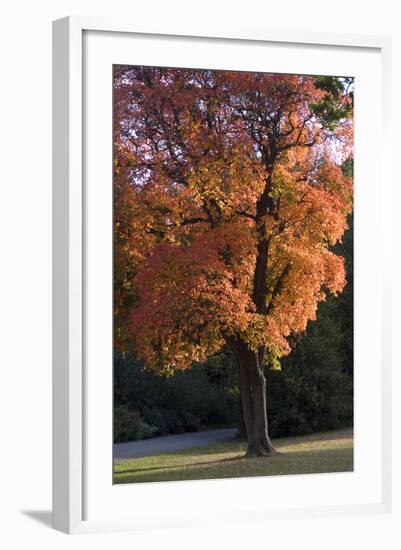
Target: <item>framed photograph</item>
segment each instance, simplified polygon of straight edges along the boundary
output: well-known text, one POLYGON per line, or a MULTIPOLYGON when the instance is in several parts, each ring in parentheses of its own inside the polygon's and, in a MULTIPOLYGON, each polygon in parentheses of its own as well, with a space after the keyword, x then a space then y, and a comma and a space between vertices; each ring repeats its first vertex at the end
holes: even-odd
POLYGON ((53 161, 53 306, 53 527, 68 533, 120 529, 141 529, 154 526, 178 526, 220 521, 251 521, 331 515, 382 514, 391 511, 391 374, 388 266, 390 254, 387 235, 391 230, 385 206, 391 193, 390 164, 387 151, 390 114, 390 39, 383 37, 339 35, 266 30, 148 29, 117 22, 71 17, 54 22, 53 47, 54 146, 53 161))

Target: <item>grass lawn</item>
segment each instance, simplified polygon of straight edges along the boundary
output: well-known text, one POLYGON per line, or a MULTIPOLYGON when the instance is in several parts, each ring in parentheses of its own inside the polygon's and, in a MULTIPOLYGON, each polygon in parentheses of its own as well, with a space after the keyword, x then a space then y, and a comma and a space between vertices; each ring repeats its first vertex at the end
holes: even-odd
POLYGON ((150 457, 120 460, 114 465, 114 483, 121 483, 207 479, 260 476, 338 472, 353 471, 353 435, 352 428, 310 435, 278 439, 273 441, 276 452, 272 457, 247 459, 243 458, 247 443, 238 441, 215 444, 211 446, 183 450, 150 457))

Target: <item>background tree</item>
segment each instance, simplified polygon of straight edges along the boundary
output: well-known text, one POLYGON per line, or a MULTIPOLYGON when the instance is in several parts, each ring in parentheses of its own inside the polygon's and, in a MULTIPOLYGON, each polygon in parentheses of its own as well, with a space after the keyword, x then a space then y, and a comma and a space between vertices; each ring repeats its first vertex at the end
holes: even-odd
POLYGON ((330 292, 337 295, 345 286, 344 260, 330 249, 343 235, 352 206, 352 179, 341 171, 341 163, 352 153, 352 80, 338 78, 196 70, 117 66, 114 74, 115 142, 115 342, 124 348, 134 338, 136 352, 148 368, 165 373, 187 368, 194 361, 199 362, 229 346, 238 362, 243 416, 248 440, 247 456, 264 456, 273 452, 267 425, 265 364, 275 365, 280 357, 289 353, 292 335, 304 331, 309 320, 315 318, 317 305, 330 292))

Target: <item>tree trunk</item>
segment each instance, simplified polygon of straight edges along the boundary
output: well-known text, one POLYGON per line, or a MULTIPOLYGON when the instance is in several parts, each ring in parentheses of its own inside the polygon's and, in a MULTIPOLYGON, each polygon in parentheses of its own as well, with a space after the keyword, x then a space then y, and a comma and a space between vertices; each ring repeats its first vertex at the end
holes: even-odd
POLYGON ((266 399, 266 383, 263 368, 259 361, 258 354, 249 349, 246 344, 237 339, 232 346, 239 368, 241 398, 243 418, 246 430, 248 442, 246 457, 251 457, 270 456, 274 450, 268 434, 268 429, 266 399))

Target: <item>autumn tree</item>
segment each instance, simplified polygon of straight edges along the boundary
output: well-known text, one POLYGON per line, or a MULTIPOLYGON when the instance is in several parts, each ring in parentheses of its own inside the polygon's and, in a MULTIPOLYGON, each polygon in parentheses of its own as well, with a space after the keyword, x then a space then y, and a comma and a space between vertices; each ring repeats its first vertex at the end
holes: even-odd
POLYGON ((185 368, 230 347, 238 363, 242 408, 248 441, 247 456, 269 456, 273 450, 268 433, 264 365, 276 365, 279 359, 290 352, 289 337, 305 330, 309 320, 315 319, 318 302, 324 300, 327 293, 339 294, 345 286, 344 260, 330 249, 341 239, 352 204, 352 180, 341 171, 341 165, 352 153, 352 79, 342 78, 200 70, 114 66, 115 327, 116 345, 123 347, 135 343, 135 351, 149 369, 166 373, 185 368))

